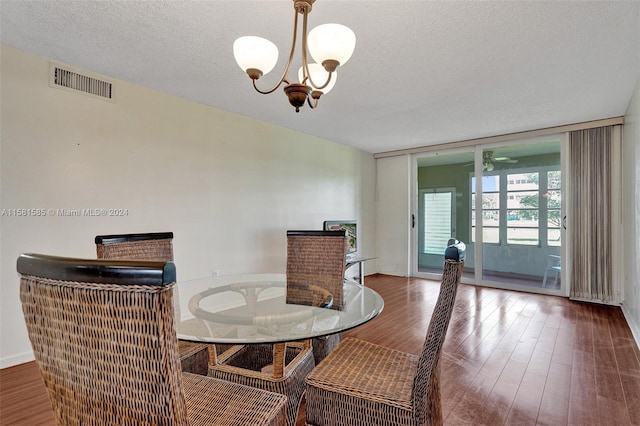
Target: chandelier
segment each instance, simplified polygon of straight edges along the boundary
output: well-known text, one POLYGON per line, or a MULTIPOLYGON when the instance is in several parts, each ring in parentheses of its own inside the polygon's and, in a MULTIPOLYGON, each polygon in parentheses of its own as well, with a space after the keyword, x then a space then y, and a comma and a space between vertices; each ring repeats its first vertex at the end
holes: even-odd
POLYGON ((312 109, 317 107, 319 98, 330 91, 336 82, 338 66, 344 65, 351 56, 355 47, 355 35, 352 30, 343 25, 333 23, 321 25, 312 29, 307 35, 307 18, 315 0, 293 0, 295 9, 293 35, 288 61, 278 82, 271 89, 262 90, 257 87, 256 81, 275 67, 278 59, 278 49, 275 44, 264 38, 253 36, 244 36, 239 38, 234 42, 233 49, 235 58, 238 64, 248 75, 252 80, 255 90, 262 94, 268 94, 273 92, 285 82, 284 90, 291 105, 295 107, 297 113, 306 101, 312 109), (299 83, 289 81, 287 75, 294 56, 298 31, 298 14, 302 15, 302 40, 301 44, 302 64, 298 72, 299 83), (317 62, 309 63, 308 54, 317 62))

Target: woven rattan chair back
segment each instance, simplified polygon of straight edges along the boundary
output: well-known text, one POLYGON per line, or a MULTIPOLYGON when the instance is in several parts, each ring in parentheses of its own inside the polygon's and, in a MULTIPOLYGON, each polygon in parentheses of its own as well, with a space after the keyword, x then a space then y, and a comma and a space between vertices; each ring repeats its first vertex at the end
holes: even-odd
MULTIPOLYGON (((332 309, 343 309, 343 285, 346 262, 347 241, 345 231, 287 231, 287 283, 310 284, 322 287, 330 292, 333 298, 332 309)), ((319 364, 341 341, 341 334, 336 334, 312 339, 312 343, 315 365, 319 364)), ((291 303, 298 303, 297 301, 308 299, 304 294, 296 294, 301 287, 287 285, 287 301, 291 303)))
POLYGON ((23 255, 18 259, 17 268, 21 275, 20 296, 29 336, 37 362, 45 382, 58 424, 114 425, 131 424, 141 425, 170 424, 187 425, 187 413, 181 382, 181 369, 174 327, 174 314, 172 300, 175 272, 174 263, 154 262, 117 262, 62 258, 40 255, 23 255))
POLYGON ((116 259, 139 260, 162 261, 174 261, 173 248, 173 232, 162 232, 160 233, 150 233, 107 235, 100 235, 95 237, 97 256, 100 259, 116 259))
MULTIPOLYGON (((346 259, 347 244, 345 231, 287 231, 287 260, 286 267, 287 283, 293 283, 297 284, 296 288, 301 288, 300 285, 314 285, 328 290, 333 296, 333 309, 343 309, 343 287, 346 259)), ((291 295, 289 285, 287 291, 287 298, 297 299, 296 294, 291 295)), ((304 300, 304 296, 299 297, 304 300)))
POLYGON ((448 327, 452 314, 457 292, 458 284, 462 275, 463 261, 445 259, 443 274, 439 295, 432 314, 423 348, 419 360, 413 382, 413 405, 415 424, 420 425, 427 425, 438 424, 442 422, 442 413, 440 395, 439 376, 440 366, 439 362, 448 327))
MULTIPOLYGON (((159 232, 157 233, 140 233, 130 234, 100 235, 95 237, 97 257, 101 259, 147 260, 152 261, 174 261, 173 244, 173 232, 159 232)), ((184 371, 207 375, 209 365, 211 351, 215 356, 217 348, 212 345, 201 344, 179 341, 179 351, 184 371)), ((180 301, 178 288, 174 287, 174 306, 177 316, 180 317, 180 301)))
POLYGON ((36 359, 46 386, 58 425, 118 426, 123 425, 156 426, 284 426, 286 422, 286 398, 281 395, 181 371, 172 300, 176 274, 173 262, 72 259, 33 254, 19 256, 17 268, 21 275, 20 296, 28 332, 36 359))

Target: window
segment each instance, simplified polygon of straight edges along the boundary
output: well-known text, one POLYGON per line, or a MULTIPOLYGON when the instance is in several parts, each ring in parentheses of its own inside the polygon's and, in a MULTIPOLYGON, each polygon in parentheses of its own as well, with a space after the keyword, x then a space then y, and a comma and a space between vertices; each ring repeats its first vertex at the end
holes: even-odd
POLYGON ((561 246, 561 228, 562 223, 561 214, 561 174, 559 170, 547 171, 547 191, 543 194, 543 198, 546 202, 547 208, 547 246, 561 246))
MULTIPOLYGON (((487 243, 500 243, 500 228, 501 224, 500 215, 501 206, 500 199, 500 174, 496 175, 482 176, 482 185, 483 189, 482 206, 483 234, 483 241, 487 243)), ((472 212, 471 216, 472 224, 472 241, 475 241, 475 231, 476 213, 475 208, 476 204, 475 183, 475 177, 472 177, 471 184, 472 212)))
MULTIPOLYGON (((539 168, 513 174, 513 170, 503 170, 482 177, 482 193, 483 242, 498 244, 504 241, 508 245, 531 245, 540 246, 542 241, 546 246, 560 246, 561 208, 561 175, 559 170, 551 170, 539 168)), ((472 201, 471 214, 472 241, 475 241, 476 211, 475 177, 471 176, 471 195, 472 201)))
POLYGON ((539 172, 533 172, 531 173, 507 174, 507 180, 515 183, 507 185, 507 196, 509 200, 507 204, 506 222, 506 232, 507 244, 515 244, 538 245, 539 241, 538 229, 539 227, 539 172))

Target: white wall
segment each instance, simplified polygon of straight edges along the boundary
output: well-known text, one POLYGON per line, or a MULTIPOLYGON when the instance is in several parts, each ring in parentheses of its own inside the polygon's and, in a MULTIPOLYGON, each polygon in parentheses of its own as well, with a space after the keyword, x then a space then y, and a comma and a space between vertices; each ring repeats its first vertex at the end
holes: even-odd
POLYGON ((622 307, 626 318, 634 334, 635 339, 640 346, 640 263, 637 259, 640 259, 640 79, 636 85, 632 98, 625 116, 625 122, 623 130, 622 159, 622 197, 623 201, 622 210, 623 232, 624 238, 622 251, 624 263, 624 272, 620 275, 624 281, 624 294, 625 298, 622 307))
POLYGON ((383 158, 377 159, 376 172, 376 251, 379 257, 377 262, 378 272, 391 275, 404 276, 410 276, 410 263, 409 259, 410 247, 410 236, 409 223, 411 211, 410 204, 411 157, 407 155, 383 158))
MULTIPOLYGON (((360 219, 359 246, 363 255, 375 256, 375 162, 371 154, 120 81, 114 80, 115 102, 111 103, 48 86, 49 61, 2 45, 1 51, 0 209, 7 209, 0 219, 0 285, 1 301, 0 368, 33 359, 19 301, 19 280, 14 266, 19 253, 28 252, 95 258, 94 236, 100 234, 163 231, 173 231, 175 258, 179 280, 210 275, 215 268, 222 274, 253 272, 284 272, 286 260, 286 229, 320 229, 325 219, 360 219), (10 209, 127 209, 127 216, 67 217, 49 213, 43 217, 16 217, 10 209)), ((367 272, 375 272, 375 262, 369 262, 367 272)))

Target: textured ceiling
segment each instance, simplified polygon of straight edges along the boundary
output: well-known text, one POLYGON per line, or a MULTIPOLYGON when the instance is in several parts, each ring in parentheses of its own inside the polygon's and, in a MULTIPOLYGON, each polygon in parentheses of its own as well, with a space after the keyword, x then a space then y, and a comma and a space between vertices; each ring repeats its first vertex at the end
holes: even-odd
POLYGON ((280 75, 290 43, 294 13, 291 0, 263 1, 0 1, 0 35, 2 44, 81 68, 375 153, 549 127, 624 115, 640 73, 640 1, 571 2, 493 1, 316 1, 309 17, 309 28, 332 21, 348 25, 357 35, 356 49, 349 62, 339 69, 337 84, 314 111, 305 106, 297 115, 280 89, 269 95, 259 95, 233 59, 232 44, 241 35, 261 35, 273 41, 280 48, 280 65, 259 81, 261 87, 271 86, 280 75))

